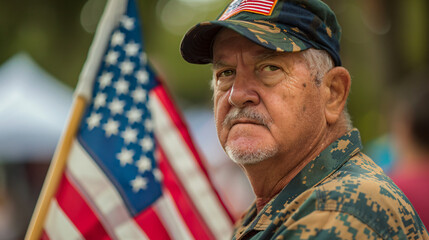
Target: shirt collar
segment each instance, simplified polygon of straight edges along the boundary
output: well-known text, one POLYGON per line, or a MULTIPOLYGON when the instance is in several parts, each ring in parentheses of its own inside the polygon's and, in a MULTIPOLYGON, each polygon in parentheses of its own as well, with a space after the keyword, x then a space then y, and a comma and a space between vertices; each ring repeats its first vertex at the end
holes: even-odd
MULTIPOLYGON (((251 225, 245 230, 246 232, 252 229, 259 230, 264 230, 271 222, 272 217, 267 217, 284 208, 285 203, 289 203, 295 199, 300 194, 310 188, 316 186, 342 166, 345 162, 362 149, 362 146, 359 131, 356 129, 352 129, 330 145, 324 150, 314 159, 305 166, 278 195, 269 202, 256 217, 256 206, 254 203, 244 218, 243 226, 251 225)), ((239 231, 244 231, 244 229, 236 229, 239 231)))

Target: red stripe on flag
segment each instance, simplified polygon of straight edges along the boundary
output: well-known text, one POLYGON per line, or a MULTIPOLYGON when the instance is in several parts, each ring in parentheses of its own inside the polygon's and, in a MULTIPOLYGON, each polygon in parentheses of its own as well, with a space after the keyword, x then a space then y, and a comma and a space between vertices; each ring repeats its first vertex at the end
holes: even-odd
POLYGON ((164 87, 162 87, 162 83, 152 90, 157 96, 160 101, 163 105, 165 109, 168 113, 171 120, 174 124, 182 137, 185 141, 189 149, 192 153, 197 162, 204 173, 208 178, 208 174, 202 164, 201 160, 197 151, 192 141, 188 131, 187 127, 182 120, 182 116, 175 110, 177 109, 172 101, 169 96, 164 87))
MULTIPOLYGON (((156 95, 168 113, 172 122, 173 122, 182 137, 186 143, 189 149, 192 153, 197 164, 198 164, 201 171, 205 175, 207 179, 209 179, 208 174, 206 168, 202 163, 202 161, 190 136, 186 125, 182 120, 182 118, 176 110, 177 109, 166 91, 167 90, 161 86, 164 84, 160 84, 160 85, 152 90, 156 95)), ((225 211, 232 222, 235 222, 231 214, 227 209, 225 205, 221 199, 212 182, 208 181, 210 185, 217 197, 220 203, 225 210, 225 211)), ((156 80, 161 81, 160 78, 156 80)))
POLYGON ((111 239, 101 224, 96 215, 88 205, 84 198, 80 194, 78 191, 68 179, 67 175, 63 175, 62 179, 58 188, 58 192, 56 193, 56 197, 58 204, 66 215, 79 231, 86 239, 111 239))
POLYGON ((159 218, 157 214, 153 209, 154 208, 150 207, 146 209, 141 213, 141 214, 135 217, 135 219, 136 223, 140 226, 145 233, 148 238, 151 239, 161 239, 166 240, 171 238, 168 233, 162 222, 159 218))
POLYGON ((196 240, 197 239, 215 239, 209 228, 205 223, 198 211, 194 205, 192 200, 188 194, 187 196, 186 190, 180 184, 180 179, 177 177, 168 161, 163 151, 160 147, 159 150, 159 168, 163 174, 163 181, 165 188, 169 191, 172 196, 176 206, 188 228, 196 240))
POLYGON ((45 230, 43 230, 40 238, 42 240, 50 240, 50 239, 45 230))

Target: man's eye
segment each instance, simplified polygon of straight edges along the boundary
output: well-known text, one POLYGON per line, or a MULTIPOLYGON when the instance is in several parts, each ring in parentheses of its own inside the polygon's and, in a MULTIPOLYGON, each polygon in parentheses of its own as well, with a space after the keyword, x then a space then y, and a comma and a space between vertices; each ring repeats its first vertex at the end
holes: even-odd
POLYGON ((219 70, 216 75, 216 85, 218 89, 222 91, 226 91, 230 88, 231 88, 234 81, 235 70, 233 69, 229 69, 225 70, 219 70))
POLYGON ((264 71, 276 71, 280 69, 279 67, 272 65, 268 65, 264 67, 261 69, 264 71))
POLYGON ((220 72, 218 75, 218 77, 228 77, 233 75, 234 74, 234 70, 227 70, 220 72))

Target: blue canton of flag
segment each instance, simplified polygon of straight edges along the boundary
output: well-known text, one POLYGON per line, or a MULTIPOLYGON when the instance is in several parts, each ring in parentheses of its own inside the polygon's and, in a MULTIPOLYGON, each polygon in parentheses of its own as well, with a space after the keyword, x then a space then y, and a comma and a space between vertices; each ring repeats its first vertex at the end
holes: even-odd
POLYGON ((85 114, 78 135, 78 139, 114 184, 129 209, 130 213, 134 216, 150 205, 160 197, 162 193, 160 181, 162 177, 154 159, 155 144, 151 114, 148 109, 149 91, 158 84, 152 71, 148 65, 140 32, 141 28, 135 6, 128 4, 126 15, 123 15, 119 24, 113 31, 94 85, 92 101, 85 114))

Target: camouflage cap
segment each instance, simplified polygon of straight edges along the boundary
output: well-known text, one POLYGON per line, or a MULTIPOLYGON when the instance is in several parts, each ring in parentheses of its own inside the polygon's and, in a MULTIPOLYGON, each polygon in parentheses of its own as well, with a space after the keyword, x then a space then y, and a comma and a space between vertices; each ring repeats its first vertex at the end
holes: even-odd
POLYGON ((184 37, 181 44, 181 53, 184 59, 190 63, 203 64, 212 62, 212 48, 215 37, 219 30, 224 27, 233 30, 254 42, 266 48, 281 52, 296 52, 305 50, 311 48, 326 50, 332 57, 336 66, 341 66, 341 61, 339 53, 340 49, 339 43, 341 35, 341 29, 333 12, 326 4, 319 0, 233 0, 216 20, 199 23, 188 31, 184 37))

